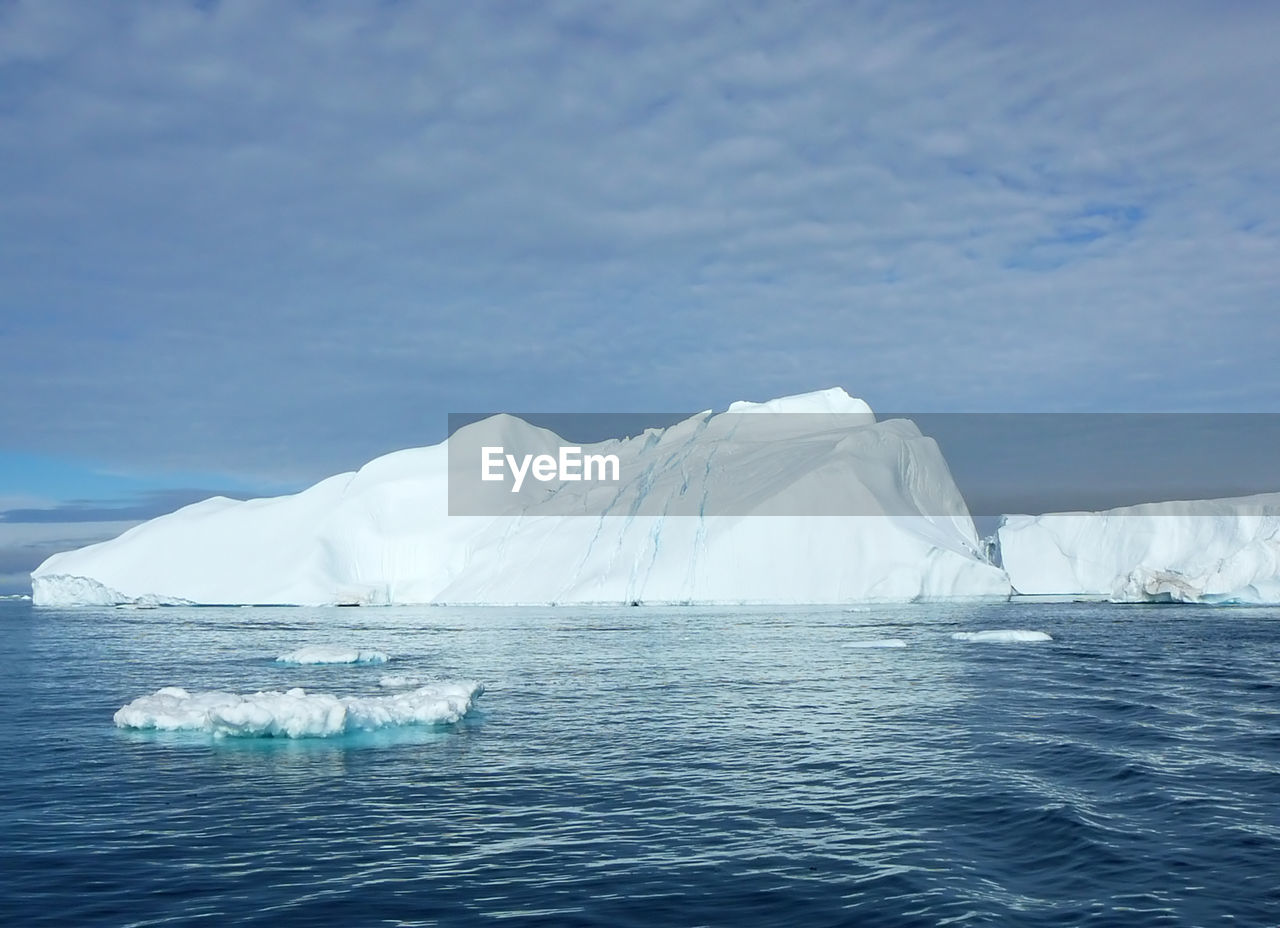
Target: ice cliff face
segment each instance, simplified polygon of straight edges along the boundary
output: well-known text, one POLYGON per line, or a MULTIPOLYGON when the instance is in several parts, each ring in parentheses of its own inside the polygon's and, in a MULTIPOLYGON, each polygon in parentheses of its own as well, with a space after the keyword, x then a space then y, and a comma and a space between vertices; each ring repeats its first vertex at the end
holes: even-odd
POLYGON ((1026 594, 1084 594, 1104 596, 1118 602, 1280 602, 1280 494, 1266 494, 1242 498, 1146 504, 1097 512, 1054 513, 1037 516, 1007 516, 998 532, 1004 566, 1016 592, 1026 594))
MULTIPOLYGON (((51 557, 33 573, 34 601, 44 605, 129 603, 268 604, 525 603, 838 603, 1007 596, 1007 577, 981 557, 973 523, 936 444, 905 419, 876 423, 867 405, 837 389, 756 404, 737 403, 724 415, 701 414, 666 429, 583 447, 583 451, 618 455, 623 480, 610 488, 575 486, 558 495, 520 495, 501 513, 448 516, 449 443, 381 456, 357 472, 332 477, 296 495, 243 502, 214 498, 145 523, 108 542, 51 557), (754 442, 733 437, 747 413, 805 414, 779 420, 789 431, 784 441, 754 442), (594 494, 609 493, 606 506, 594 494)), ((559 437, 502 415, 460 429, 452 441, 550 449, 559 437)))

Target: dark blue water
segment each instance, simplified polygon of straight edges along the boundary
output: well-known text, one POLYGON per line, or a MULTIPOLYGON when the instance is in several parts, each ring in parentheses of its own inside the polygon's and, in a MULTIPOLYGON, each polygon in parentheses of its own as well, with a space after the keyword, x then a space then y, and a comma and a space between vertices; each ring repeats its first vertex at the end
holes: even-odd
POLYGON ((548 925, 1280 925, 1280 610, 1072 605, 908 606, 865 611, 652 609, 456 610, 45 610, 0 602, 0 835, 0 922, 6 925, 459 925, 506 919, 548 925), (115 709, 164 685, 249 692, 299 685, 344 695, 378 693, 378 677, 391 673, 486 682, 479 710, 454 726, 297 741, 124 733, 111 724, 115 709), (380 646, 397 658, 384 667, 279 667, 270 658, 312 641, 380 646), (995 645, 951 641, 954 630, 1037 628, 1055 636, 1052 643, 995 645), (903 637, 905 650, 848 649, 849 641, 903 637))

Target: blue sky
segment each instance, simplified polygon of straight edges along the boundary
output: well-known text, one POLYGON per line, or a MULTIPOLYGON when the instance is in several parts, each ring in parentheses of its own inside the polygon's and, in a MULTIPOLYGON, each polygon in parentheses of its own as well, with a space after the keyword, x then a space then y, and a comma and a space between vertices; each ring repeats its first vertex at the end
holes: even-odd
POLYGON ((973 411, 1276 410, 1280 405, 1280 172, 1279 5, 1263 3, 671 3, 127 2, 0 1, 0 473, 4 512, 54 507, 72 500, 171 500, 175 490, 275 491, 356 466, 382 452, 441 439, 450 410, 694 410, 840 384, 876 408, 973 411))

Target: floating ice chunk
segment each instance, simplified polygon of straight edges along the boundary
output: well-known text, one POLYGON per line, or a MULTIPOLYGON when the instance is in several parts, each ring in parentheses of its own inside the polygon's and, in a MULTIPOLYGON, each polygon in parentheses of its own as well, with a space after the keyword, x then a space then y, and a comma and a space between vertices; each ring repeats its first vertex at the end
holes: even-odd
POLYGON ((276 661, 281 663, 305 665, 326 664, 383 664, 389 659, 387 654, 378 650, 360 649, 345 646, 323 645, 313 645, 300 648, 277 657, 276 661))
POLYGON ((1052 637, 1045 632, 1030 630, 983 630, 974 632, 958 632, 951 635, 952 639, 961 641, 985 643, 1009 643, 1051 641, 1052 637))
POLYGON ((896 638, 889 638, 885 639, 878 639, 860 640, 845 642, 842 646, 846 648, 903 648, 907 647, 906 641, 896 638))
POLYGON ((347 732, 400 726, 455 723, 472 708, 475 700, 483 691, 483 685, 472 681, 438 683, 391 695, 370 697, 342 697, 321 693, 308 693, 302 688, 244 694, 215 691, 191 693, 180 687, 166 687, 149 696, 139 697, 115 712, 114 721, 119 728, 172 731, 204 731, 220 736, 326 737, 347 732))
POLYGON ((380 687, 389 688, 403 688, 419 685, 421 681, 416 678, 403 675, 384 675, 378 681, 380 687))

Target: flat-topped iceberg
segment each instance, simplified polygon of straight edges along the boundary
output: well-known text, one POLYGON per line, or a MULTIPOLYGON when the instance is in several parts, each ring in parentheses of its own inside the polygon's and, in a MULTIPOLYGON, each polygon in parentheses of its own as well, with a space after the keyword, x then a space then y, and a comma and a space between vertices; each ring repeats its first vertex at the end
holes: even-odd
POLYGON ((1004 566, 1016 592, 1024 594, 1068 594, 1098 596, 1122 602, 1280 603, 1280 493, 1201 501, 1151 503, 1096 512, 1053 513, 1037 516, 1006 516, 999 530, 999 544, 1004 566))
POLYGON ((727 603, 807 604, 1006 597, 1008 578, 983 557, 971 518, 937 445, 907 420, 876 421, 866 404, 837 389, 755 404, 735 403, 726 414, 702 413, 667 428, 580 447, 583 455, 616 456, 621 474, 612 484, 563 483, 550 490, 530 479, 519 494, 486 482, 466 514, 456 514, 457 462, 449 449, 475 448, 478 475, 481 450, 498 447, 548 452, 563 440, 510 415, 468 424, 440 445, 397 452, 374 460, 359 471, 329 478, 295 495, 242 502, 216 497, 137 526, 116 539, 51 557, 32 574, 35 602, 42 605, 141 602, 212 604, 400 604, 727 603))

